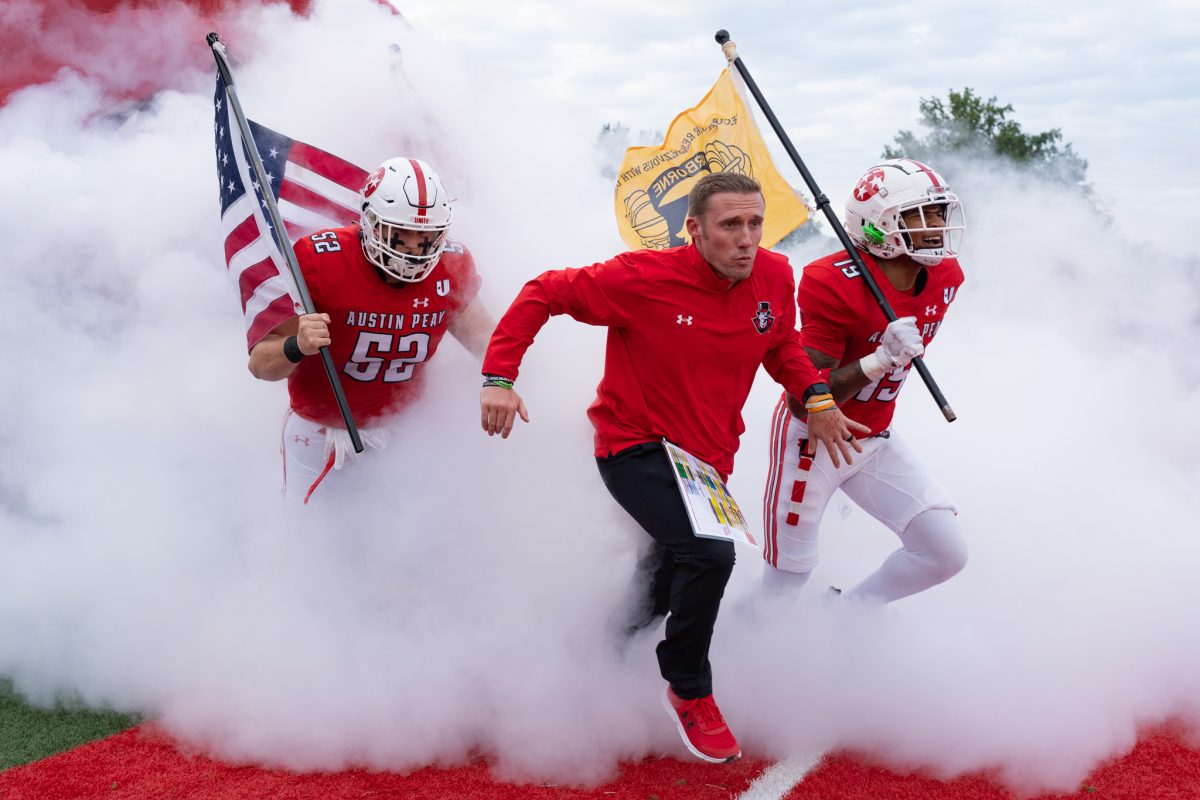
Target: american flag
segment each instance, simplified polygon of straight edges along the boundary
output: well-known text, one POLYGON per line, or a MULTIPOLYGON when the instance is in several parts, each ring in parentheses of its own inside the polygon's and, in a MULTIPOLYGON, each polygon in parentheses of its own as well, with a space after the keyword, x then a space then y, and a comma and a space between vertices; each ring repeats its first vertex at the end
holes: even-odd
MULTIPOLYGON (((216 153, 225 257, 229 274, 240 292, 249 349, 283 321, 303 312, 298 293, 270 221, 261 187, 257 182, 235 116, 218 75, 214 100, 216 153)), ((287 137, 252 121, 248 122, 290 242, 316 230, 349 224, 359 218, 359 192, 367 176, 366 170, 307 144, 287 137)))

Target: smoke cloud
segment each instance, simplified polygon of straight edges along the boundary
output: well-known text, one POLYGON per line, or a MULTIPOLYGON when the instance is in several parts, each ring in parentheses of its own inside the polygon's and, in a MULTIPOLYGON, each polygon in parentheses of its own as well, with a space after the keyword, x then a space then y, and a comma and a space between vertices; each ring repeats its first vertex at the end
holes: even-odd
MULTIPOLYGON (((232 761, 326 771, 355 765, 397 771, 488 756, 501 779, 589 784, 611 776, 620 760, 683 753, 656 697, 661 687, 649 632, 621 652, 606 631, 643 535, 607 495, 592 462, 585 410, 602 371, 603 331, 553 319, 529 353, 519 385, 533 419, 505 442, 478 431, 476 363, 451 341, 430 364, 430 392, 398 420, 392 446, 346 469, 339 503, 297 515, 281 509, 278 440, 287 392, 248 376, 237 297, 223 273, 212 155, 211 72, 184 66, 173 87, 136 112, 113 116, 111 94, 96 80, 71 74, 14 96, 0 111, 0 173, 11 177, 0 204, 6 260, 0 275, 0 306, 12 330, 0 403, 0 673, 35 703, 70 694, 88 703, 146 714, 184 744, 232 761)), ((1187 337, 1197 329, 1197 263, 1128 242, 1081 196, 977 161, 940 165, 967 205, 966 283, 928 362, 961 419, 948 426, 915 378, 899 406, 897 427, 956 495, 972 561, 952 582, 876 612, 822 605, 820 587, 855 583, 897 546, 893 535, 838 497, 823 529, 823 561, 807 593, 789 602, 758 602, 756 554, 742 550, 713 647, 717 697, 747 750, 779 757, 847 747, 893 766, 947 776, 988 769, 1018 791, 1071 790, 1098 762, 1129 750, 1141 728, 1172 720, 1200 723, 1200 642, 1191 634, 1200 599, 1195 580, 1200 434, 1190 419, 1200 383, 1200 362, 1187 337)), ((539 101, 538 89, 458 67, 427 34, 368 4, 353 10, 318 5, 305 21, 278 7, 248 10, 230 23, 273 34, 247 49, 228 37, 244 108, 258 121, 368 166, 400 152, 431 159, 459 200, 455 234, 472 248, 485 280, 483 300, 498 315, 527 278, 549 268, 590 264, 622 249, 611 220, 611 188, 591 163, 595 127, 539 101)), ((754 520, 766 470, 768 417, 778 390, 762 375, 746 408, 747 429, 731 489, 754 520)), ((791 255, 797 266, 833 248, 818 238, 791 255)))

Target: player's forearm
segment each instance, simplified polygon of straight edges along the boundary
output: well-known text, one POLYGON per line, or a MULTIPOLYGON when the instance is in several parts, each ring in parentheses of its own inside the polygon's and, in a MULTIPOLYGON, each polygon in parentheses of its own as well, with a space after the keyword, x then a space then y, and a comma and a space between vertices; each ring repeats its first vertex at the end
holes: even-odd
POLYGON ((496 322, 478 300, 474 299, 448 327, 449 331, 464 348, 479 360, 483 360, 492 334, 496 326, 496 322))
POLYGON ((268 381, 277 381, 285 379, 293 372, 297 365, 288 359, 284 352, 284 338, 272 340, 265 340, 256 345, 251 351, 248 364, 249 371, 258 379, 268 381))
POLYGON ((810 347, 805 347, 807 353, 818 370, 828 370, 828 385, 836 403, 841 404, 855 395, 865 386, 870 383, 870 379, 865 375, 858 360, 854 360, 847 364, 841 365, 838 359, 810 347))
POLYGON ((854 396, 864 387, 872 381, 864 374, 859 361, 855 360, 850 363, 831 370, 829 379, 830 389, 836 402, 840 404, 854 396))

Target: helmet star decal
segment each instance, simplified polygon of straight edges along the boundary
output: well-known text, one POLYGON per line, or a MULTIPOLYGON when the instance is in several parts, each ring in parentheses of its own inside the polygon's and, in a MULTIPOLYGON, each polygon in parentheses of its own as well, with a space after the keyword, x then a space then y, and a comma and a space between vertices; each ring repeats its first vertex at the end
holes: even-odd
POLYGON ((363 197, 368 197, 378 188, 384 176, 384 167, 379 167, 369 176, 363 190, 363 197))
POLYGON ((882 186, 886 174, 880 169, 874 169, 862 176, 855 188, 853 193, 855 199, 861 202, 870 198, 876 194, 882 186))

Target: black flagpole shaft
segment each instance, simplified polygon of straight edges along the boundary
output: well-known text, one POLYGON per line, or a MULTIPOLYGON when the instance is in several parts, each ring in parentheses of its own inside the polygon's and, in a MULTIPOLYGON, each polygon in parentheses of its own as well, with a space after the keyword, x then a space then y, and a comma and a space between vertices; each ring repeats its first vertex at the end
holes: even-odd
MULTIPOLYGON (((895 320, 897 316, 858 253, 840 221, 831 208, 829 199, 820 189, 742 61, 731 42, 728 32, 722 29, 716 33, 715 40, 724 48, 733 48, 733 57, 726 51, 726 56, 736 68, 809 188, 818 207, 824 214, 843 247, 847 251, 876 302, 882 310, 889 323, 895 320)), ((948 422, 954 421, 956 416, 921 357, 916 357, 911 361, 948 422)))
MULTIPOLYGON (((296 284, 304 310, 308 314, 316 313, 310 294, 287 234, 272 191, 265 177, 265 171, 248 123, 239 102, 223 44, 216 33, 209 33, 206 39, 212 50, 230 106, 236 116, 242 139, 251 162, 251 167, 258 182, 263 189, 261 193, 273 230, 273 234, 296 284)), ((319 352, 339 409, 356 454, 363 452, 364 448, 328 346, 321 346, 319 352)))

